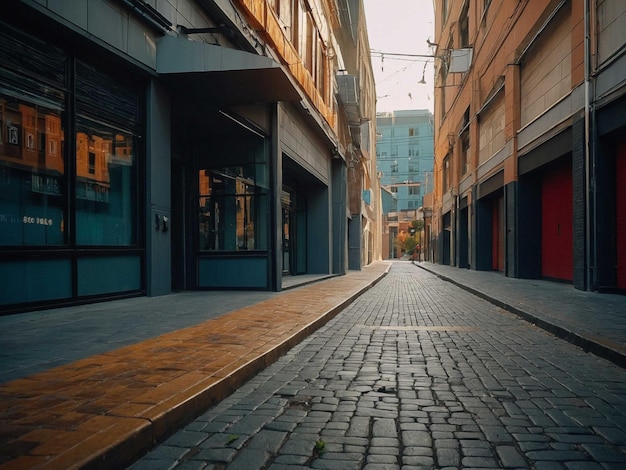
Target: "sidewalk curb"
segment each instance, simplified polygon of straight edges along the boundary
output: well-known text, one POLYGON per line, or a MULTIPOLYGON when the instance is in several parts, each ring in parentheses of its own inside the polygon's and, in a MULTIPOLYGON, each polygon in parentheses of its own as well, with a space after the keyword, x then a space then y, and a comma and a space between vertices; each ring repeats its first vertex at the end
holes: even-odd
POLYGON ((92 455, 79 464, 77 468, 94 469, 124 468, 142 455, 149 451, 176 431, 198 417, 207 409, 226 398, 258 373, 272 364, 283 355, 337 315, 364 293, 375 285, 389 273, 391 263, 380 275, 338 304, 325 312, 281 343, 238 368, 187 399, 173 406, 158 417, 139 427, 97 455, 92 455))
POLYGON ((423 266, 418 263, 417 266, 445 281, 449 282, 462 289, 505 310, 518 316, 528 322, 544 330, 581 348, 586 352, 590 352, 623 368, 626 368, 626 354, 619 351, 594 339, 583 336, 568 330, 558 325, 545 320, 477 290, 442 274, 438 273, 423 266))

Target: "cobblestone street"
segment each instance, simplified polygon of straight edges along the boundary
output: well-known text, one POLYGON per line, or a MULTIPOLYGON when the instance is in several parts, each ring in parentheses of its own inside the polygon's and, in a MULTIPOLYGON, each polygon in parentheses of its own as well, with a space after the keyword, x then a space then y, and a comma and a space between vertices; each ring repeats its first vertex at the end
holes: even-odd
POLYGON ((333 319, 224 400, 178 432, 132 466, 133 470, 148 469, 338 469, 523 468, 584 470, 626 468, 626 372, 622 368, 586 352, 408 262, 394 262, 389 274, 333 319))

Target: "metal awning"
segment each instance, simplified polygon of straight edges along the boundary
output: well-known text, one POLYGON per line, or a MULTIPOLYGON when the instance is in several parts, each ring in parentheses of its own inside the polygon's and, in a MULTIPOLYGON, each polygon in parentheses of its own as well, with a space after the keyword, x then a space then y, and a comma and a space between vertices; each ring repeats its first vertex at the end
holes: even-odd
POLYGON ((162 78, 179 92, 186 94, 197 94, 197 99, 210 101, 219 104, 237 104, 284 101, 299 101, 303 98, 279 63, 268 57, 247 52, 204 43, 173 36, 165 36, 159 39, 157 46, 157 72, 162 78))

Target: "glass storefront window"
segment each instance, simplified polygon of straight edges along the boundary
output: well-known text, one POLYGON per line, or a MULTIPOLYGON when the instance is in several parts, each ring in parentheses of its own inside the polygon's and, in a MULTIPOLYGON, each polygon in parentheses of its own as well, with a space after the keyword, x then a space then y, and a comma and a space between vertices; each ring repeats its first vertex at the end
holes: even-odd
POLYGON ((80 61, 76 61, 76 147, 75 158, 76 244, 80 246, 136 246, 138 242, 138 210, 139 199, 138 176, 138 144, 141 127, 139 97, 136 87, 120 76, 115 77, 80 61))
POLYGON ((145 285, 142 266, 145 255, 145 245, 140 229, 145 227, 143 211, 140 205, 143 183, 139 178, 139 169, 143 167, 144 98, 145 80, 117 61, 109 62, 92 47, 64 49, 54 44, 54 34, 45 34, 46 39, 31 36, 37 26, 28 27, 28 32, 0 22, 0 259, 0 276, 11 280, 0 295, 0 305, 18 305, 22 303, 74 300, 86 296, 116 294, 120 292, 139 292, 145 285), (51 279, 44 286, 38 279, 51 279))
POLYGON ((246 175, 244 167, 230 167, 219 170, 199 170, 199 186, 200 190, 199 205, 199 219, 200 251, 211 251, 260 250, 267 249, 267 242, 265 218, 267 209, 267 194, 263 189, 255 185, 255 180, 246 175))
POLYGON ((137 193, 136 176, 137 170, 135 137, 131 133, 121 131, 110 126, 85 119, 79 119, 77 123, 76 141, 76 240, 78 245, 131 246, 137 243, 137 193))
POLYGON ((265 139, 238 129, 230 129, 230 138, 223 140, 224 144, 220 146, 213 145, 205 157, 199 159, 198 184, 198 217, 199 251, 247 251, 268 249, 268 224, 267 219, 269 211, 267 153, 268 143, 265 139))
POLYGON ((7 88, 0 88, 0 245, 14 246, 62 245, 67 242, 65 227, 65 177, 63 111, 62 107, 54 103, 37 102, 32 96, 15 92, 7 88))

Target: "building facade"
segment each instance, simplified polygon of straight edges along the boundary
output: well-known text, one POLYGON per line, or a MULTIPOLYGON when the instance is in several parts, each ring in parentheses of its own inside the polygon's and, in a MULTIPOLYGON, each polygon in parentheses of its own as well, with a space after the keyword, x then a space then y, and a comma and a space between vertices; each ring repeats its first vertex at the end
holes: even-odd
POLYGON ((432 176, 434 159, 433 138, 433 114, 427 110, 399 110, 391 112, 377 113, 377 127, 378 131, 377 150, 377 156, 378 170, 381 174, 381 185, 395 195, 397 202, 396 209, 400 211, 415 210, 422 206, 422 200, 425 193, 425 185, 432 176))
POLYGON ((423 206, 423 196, 432 190, 434 154, 433 114, 428 110, 396 110, 398 111, 377 113, 377 125, 378 135, 376 153, 381 186, 388 195, 382 199, 387 202, 383 208, 383 233, 386 237, 383 246, 383 257, 388 258, 400 257, 399 252, 394 245, 399 233, 421 214, 418 210, 423 206), (391 204, 389 195, 394 200, 391 204))
POLYGON ((432 250, 432 261, 472 269, 500 271, 510 277, 551 279, 572 283, 576 288, 586 290, 626 290, 626 232, 622 217, 626 209, 624 149, 626 78, 626 4, 618 0, 547 0, 540 2, 506 0, 502 2, 449 0, 436 2, 435 184, 428 223, 436 249, 432 250))
POLYGON ((348 268, 357 270, 373 261, 381 259, 381 220, 382 206, 379 181, 376 171, 376 126, 376 103, 374 78, 370 57, 370 51, 365 14, 362 0, 348 0, 340 10, 342 28, 337 31, 338 50, 342 51, 342 64, 336 77, 338 89, 338 102, 344 112, 339 114, 339 129, 343 130, 341 141, 341 149, 346 158, 348 186, 348 268))
MULTIPOLYGON (((18 0, 0 4, 0 278, 0 310, 7 312, 138 295, 163 295, 174 291, 204 289, 244 289, 281 290, 283 277, 302 274, 343 274, 348 268, 348 232, 351 219, 349 168, 354 157, 362 167, 367 153, 350 154, 344 142, 350 134, 346 106, 338 97, 337 75, 348 69, 348 55, 357 57, 361 67, 350 71, 357 81, 360 103, 375 101, 367 41, 351 46, 338 40, 344 29, 353 29, 341 12, 362 4, 332 0, 239 0, 231 2, 201 1, 92 0, 81 2, 18 0)), ((374 134, 374 112, 366 105, 358 109, 362 133, 374 134)), ((370 183, 364 178, 358 181, 360 196, 370 183)), ((375 209, 377 201, 368 201, 359 208, 375 209)))

